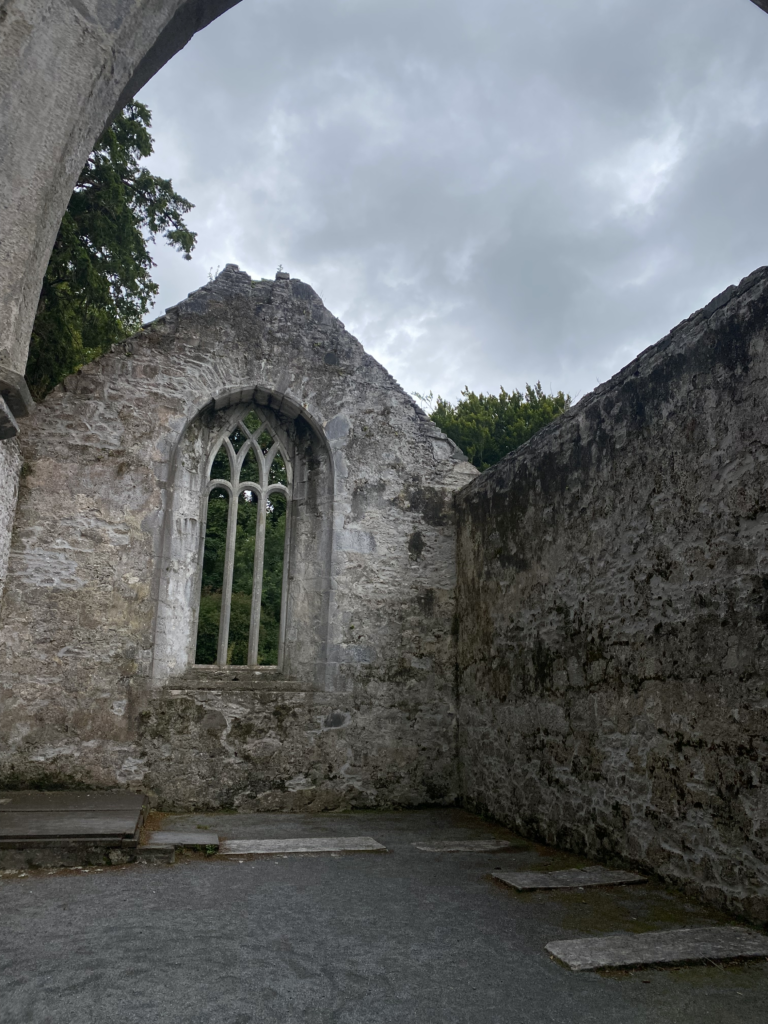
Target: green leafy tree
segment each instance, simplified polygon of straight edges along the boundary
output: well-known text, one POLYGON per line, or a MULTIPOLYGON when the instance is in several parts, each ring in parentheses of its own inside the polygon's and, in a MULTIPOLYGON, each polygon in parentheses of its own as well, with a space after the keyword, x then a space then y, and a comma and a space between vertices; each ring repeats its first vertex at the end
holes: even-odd
POLYGON ((554 395, 546 395, 538 382, 534 387, 526 383, 524 393, 516 390, 509 393, 502 387, 499 395, 476 394, 467 388, 462 389, 462 398, 454 405, 439 396, 430 417, 461 449, 478 469, 485 470, 522 444, 569 407, 570 397, 561 391, 554 395))
POLYGON ((32 334, 26 377, 31 393, 40 400, 67 375, 109 349, 112 344, 137 331, 159 287, 150 278, 154 264, 148 246, 159 235, 189 259, 197 237, 183 221, 193 204, 174 191, 171 181, 153 175, 138 162, 153 152, 153 140, 149 132, 151 113, 145 105, 135 101, 128 104, 100 138, 79 177, 63 219, 45 275, 32 334))

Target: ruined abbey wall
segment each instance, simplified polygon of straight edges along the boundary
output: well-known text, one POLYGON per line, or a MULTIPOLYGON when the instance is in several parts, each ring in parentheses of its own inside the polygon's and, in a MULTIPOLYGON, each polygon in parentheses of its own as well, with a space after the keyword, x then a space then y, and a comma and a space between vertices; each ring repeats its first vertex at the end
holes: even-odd
POLYGON ((535 838, 607 859, 633 862, 754 920, 768 921, 768 747, 768 503, 768 412, 768 269, 761 269, 699 311, 500 464, 480 476, 302 281, 254 281, 230 265, 218 278, 55 390, 29 417, 19 438, 1 443, 0 532, 11 523, 17 485, 18 499, 0 613, 0 785, 128 787, 145 791, 161 806, 293 810, 465 801, 535 838), (216 440, 251 408, 259 409, 295 452, 284 654, 281 668, 202 667, 193 665, 206 461, 216 440))
POLYGON ((526 444, 466 487, 458 496, 458 589, 461 787, 468 802, 530 835, 564 847, 634 862, 753 919, 768 921, 768 329, 768 269, 763 268, 695 314, 526 444))
POLYGON ((476 473, 463 456, 329 312, 309 286, 294 280, 256 281, 230 266, 221 275, 143 331, 65 381, 26 419, 20 438, 24 466, 0 623, 0 785, 131 787, 150 793, 161 806, 305 809, 453 801, 457 796, 455 729, 455 532, 452 494, 476 473), (213 438, 254 402, 297 449, 283 670, 194 668, 194 621, 207 453, 213 438))

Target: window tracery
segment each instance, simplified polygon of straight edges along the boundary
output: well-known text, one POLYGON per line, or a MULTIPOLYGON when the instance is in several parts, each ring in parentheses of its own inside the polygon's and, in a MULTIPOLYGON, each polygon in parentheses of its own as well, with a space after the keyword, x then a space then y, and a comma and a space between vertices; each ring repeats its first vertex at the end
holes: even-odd
POLYGON ((279 660, 288 521, 292 484, 291 461, 272 427, 254 408, 225 437, 217 439, 208 461, 206 509, 203 537, 202 571, 195 662, 201 665, 277 665, 279 660))

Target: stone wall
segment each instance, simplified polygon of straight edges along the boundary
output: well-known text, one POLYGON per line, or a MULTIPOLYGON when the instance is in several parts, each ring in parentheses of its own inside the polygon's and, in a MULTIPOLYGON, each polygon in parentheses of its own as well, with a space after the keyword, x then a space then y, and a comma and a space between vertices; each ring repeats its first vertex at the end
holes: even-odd
POLYGON ((132 339, 65 381, 28 418, 20 438, 25 463, 7 582, 0 614, 0 785, 125 785, 147 791, 163 806, 239 806, 296 809, 454 801, 456 796, 454 591, 455 541, 452 496, 475 472, 456 448, 326 309, 308 285, 285 279, 255 282, 232 266, 132 339), (284 670, 193 667, 206 459, 214 437, 254 402, 292 442, 297 450, 284 670))
POLYGON ((762 268, 694 315, 516 452, 469 484, 458 496, 460 766, 466 800, 528 834, 567 848, 635 863, 754 920, 768 921, 768 339, 768 270, 762 268))
POLYGON ((0 442, 0 599, 3 592, 5 582, 12 530, 18 492, 18 485, 22 462, 18 441, 13 439, 0 442))

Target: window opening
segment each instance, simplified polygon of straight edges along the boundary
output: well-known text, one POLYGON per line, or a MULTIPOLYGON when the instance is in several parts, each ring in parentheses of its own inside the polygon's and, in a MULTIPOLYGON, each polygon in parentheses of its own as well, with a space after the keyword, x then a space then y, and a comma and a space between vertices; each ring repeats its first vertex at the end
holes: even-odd
POLYGON ((198 627, 195 664, 242 665, 275 665, 279 664, 280 626, 283 603, 283 582, 291 479, 290 462, 268 426, 253 409, 220 446, 210 464, 198 627))
POLYGON ((267 500, 265 522, 264 566, 261 601, 261 616, 258 657, 260 664, 273 665, 278 663, 280 624, 280 613, 282 602, 283 572, 287 510, 286 495, 272 492, 267 500))
POLYGON ((251 446, 249 446, 240 473, 240 483, 259 483, 260 477, 259 465, 257 457, 251 446))
POLYGON ((211 479, 230 480, 231 476, 230 460, 226 448, 222 445, 214 459, 211 470, 211 479))
POLYGON ((269 484, 280 483, 287 485, 287 471, 282 457, 278 451, 273 457, 269 473, 269 484))
POLYGON ((252 410, 243 421, 244 425, 251 434, 257 434, 261 423, 261 418, 255 410, 252 410))
POLYGON ((248 439, 248 433, 237 428, 231 434, 229 439, 235 452, 238 452, 242 446, 248 439))
POLYGON ((251 623, 255 550, 258 514, 258 496, 253 490, 244 490, 238 495, 237 519, 229 632, 227 648, 227 665, 248 665, 248 645, 251 623))
POLYGON ((208 494, 201 591, 199 608, 196 664, 216 664, 217 660, 224 577, 229 503, 229 493, 225 490, 216 487, 208 494))

